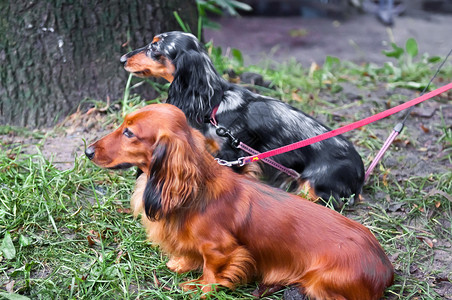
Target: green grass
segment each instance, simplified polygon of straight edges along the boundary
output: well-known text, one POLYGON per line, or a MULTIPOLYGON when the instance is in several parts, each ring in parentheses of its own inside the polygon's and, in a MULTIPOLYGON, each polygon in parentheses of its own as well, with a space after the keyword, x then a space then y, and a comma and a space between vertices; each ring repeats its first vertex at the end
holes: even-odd
MULTIPOLYGON (((399 185, 387 185, 382 182, 377 182, 367 187, 367 194, 383 197, 372 203, 366 205, 365 213, 361 212, 355 219, 367 226, 378 236, 379 240, 386 252, 395 258, 394 266, 396 270, 395 284, 386 291, 388 295, 394 295, 398 299, 411 299, 416 296, 420 299, 442 299, 439 295, 430 288, 440 272, 448 274, 450 281, 451 271, 446 269, 437 262, 434 266, 435 252, 442 249, 450 256, 451 252, 452 232, 451 224, 452 218, 452 202, 442 195, 447 194, 452 196, 452 171, 444 174, 438 174, 427 178, 413 177, 399 185), (440 191, 431 193, 425 191, 440 191)), ((389 176, 388 181, 397 182, 395 178, 389 176)))
MULTIPOLYGON (((8 299, 18 299, 22 296, 33 299, 192 299, 193 295, 182 292, 177 284, 198 277, 198 272, 179 275, 170 272, 165 265, 167 258, 148 243, 139 220, 134 220, 129 211, 129 199, 134 183, 134 171, 111 171, 99 169, 83 157, 76 158, 72 170, 59 170, 41 154, 25 154, 23 149, 0 142, 0 238, 2 242, 0 254, 0 295, 8 299)), ((384 294, 386 299, 442 299, 434 287, 452 278, 450 267, 452 236, 452 170, 443 170, 424 176, 403 176, 402 167, 384 163, 378 166, 364 190, 366 202, 344 210, 344 214, 364 224, 374 233, 393 262, 396 270, 395 284, 384 294), (437 257, 444 252, 446 264, 441 264, 437 257)), ((272 81, 271 89, 256 87, 261 93, 283 99, 311 114, 320 117, 333 128, 380 111, 401 101, 407 100, 429 80, 435 70, 433 60, 425 57, 417 61, 411 48, 411 59, 405 59, 398 49, 398 62, 381 66, 369 64, 357 65, 328 57, 322 67, 305 67, 294 62, 278 65, 244 66, 240 53, 234 52, 231 58, 222 57, 217 48, 209 51, 219 70, 254 71, 272 81), (363 97, 352 101, 342 92, 344 83, 354 86, 363 97), (380 102, 367 94, 382 90, 390 90, 395 95, 380 102), (409 78, 403 75, 407 70, 411 72, 409 78)), ((367 166, 380 147, 397 119, 393 117, 390 122, 378 122, 348 135, 358 148, 367 166)), ((144 105, 144 101, 134 93, 134 87, 144 83, 134 77, 128 84, 124 97, 108 108, 104 116, 105 124, 119 124, 125 114, 144 105)), ((434 139, 445 154, 438 159, 444 164, 451 163, 452 138, 450 124, 442 114, 441 121, 433 125, 439 133, 434 139)), ((233 291, 221 289, 211 297, 219 299, 250 299, 256 284, 250 284, 233 291)), ((37 134, 18 128, 4 127, 0 133, 43 138, 45 134, 37 134)), ((419 147, 411 127, 401 135, 399 142, 419 147)), ((435 84, 452 80, 452 67, 447 63, 435 84)), ((148 81, 162 96, 146 103, 158 102, 166 97, 167 86, 148 81)), ((404 161, 403 152, 393 146, 385 159, 404 161)), ((280 292, 266 299, 281 299, 280 292)), ((104 103, 93 102, 95 107, 102 108, 104 103)))
MULTIPOLYGON (((8 283, 15 281, 11 289, 17 294, 21 294, 33 299, 133 299, 137 298, 160 299, 192 299, 189 295, 179 289, 178 284, 199 274, 177 275, 169 271, 165 265, 167 258, 147 242, 139 220, 134 220, 129 212, 129 198, 134 182, 134 171, 116 172, 102 170, 94 166, 83 158, 76 159, 74 168, 70 170, 60 171, 40 155, 28 155, 20 154, 20 149, 12 149, 0 153, 0 187, 0 231, 3 240, 0 269, 0 281, 3 288, 8 283)), ((255 286, 249 286, 235 292, 218 291, 218 296, 222 299, 247 299, 255 286)), ((9 295, 3 291, 2 296, 9 295)))
MULTIPOLYGON (((58 170, 40 155, 20 155, 15 150, 1 153, 0 162, 2 168, 0 175, 0 230, 3 237, 9 233, 16 253, 11 257, 1 256, 1 285, 14 281, 13 291, 33 299, 133 299, 137 298, 162 299, 191 299, 178 288, 178 284, 188 278, 194 278, 199 274, 175 275, 165 268, 166 257, 148 243, 138 220, 133 219, 128 210, 128 202, 134 180, 133 172, 116 172, 101 170, 82 158, 76 159, 74 169, 63 171, 58 170)), ((390 199, 383 198, 376 202, 361 204, 350 216, 364 224, 374 232, 387 253, 396 258, 394 264, 397 271, 395 284, 386 291, 389 298, 410 299, 415 296, 425 299, 440 299, 430 288, 438 270, 431 270, 430 265, 433 259, 433 249, 444 246, 444 242, 452 243, 451 226, 451 202, 439 193, 428 194, 425 190, 436 190, 452 195, 452 172, 427 178, 412 178, 401 185, 387 185, 377 180, 365 192, 371 195, 390 195, 390 199), (388 214, 388 207, 397 203, 401 211, 388 214), (425 240, 434 243, 432 249, 425 240), (434 241, 442 241, 442 245, 436 245, 434 241), (425 272, 420 279, 418 272, 425 272), (417 273, 413 273, 413 264, 417 273)), ((249 299, 255 284, 233 291, 222 290, 215 296, 219 299, 249 299)), ((277 294, 271 298, 278 299, 282 294, 277 294)))

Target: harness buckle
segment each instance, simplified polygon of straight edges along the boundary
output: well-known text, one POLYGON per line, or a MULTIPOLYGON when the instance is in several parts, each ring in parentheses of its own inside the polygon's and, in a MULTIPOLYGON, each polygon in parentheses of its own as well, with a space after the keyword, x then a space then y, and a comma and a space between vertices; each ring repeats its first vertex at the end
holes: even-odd
POLYGON ((225 137, 228 138, 229 141, 232 146, 236 148, 239 148, 240 141, 232 134, 232 132, 224 127, 216 125, 215 124, 216 130, 216 134, 221 137, 225 137))
POLYGON ((215 162, 216 160, 219 165, 230 167, 234 166, 238 166, 240 167, 244 165, 244 157, 242 157, 234 161, 227 161, 219 158, 215 158, 215 162))

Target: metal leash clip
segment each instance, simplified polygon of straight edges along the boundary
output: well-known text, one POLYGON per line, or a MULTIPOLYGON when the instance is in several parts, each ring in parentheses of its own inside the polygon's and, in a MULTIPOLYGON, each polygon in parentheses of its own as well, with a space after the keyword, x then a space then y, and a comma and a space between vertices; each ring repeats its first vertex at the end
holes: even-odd
POLYGON ((216 134, 221 137, 227 137, 230 143, 233 147, 238 148, 240 142, 232 133, 232 132, 224 127, 220 126, 214 124, 214 125, 216 128, 216 134))
POLYGON ((240 166, 240 167, 244 165, 244 157, 242 157, 237 160, 233 161, 227 161, 219 158, 215 158, 215 160, 219 165, 231 167, 232 166, 240 166))

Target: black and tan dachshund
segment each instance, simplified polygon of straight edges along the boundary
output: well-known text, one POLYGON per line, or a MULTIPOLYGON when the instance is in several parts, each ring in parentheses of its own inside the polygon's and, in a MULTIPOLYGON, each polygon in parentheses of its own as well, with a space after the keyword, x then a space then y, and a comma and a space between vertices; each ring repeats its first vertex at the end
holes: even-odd
MULTIPOLYGON (((185 113, 191 125, 200 130, 211 141, 209 145, 218 145, 216 157, 226 160, 235 160, 248 154, 233 146, 226 137, 219 137, 213 125, 209 123, 214 111, 215 118, 220 126, 228 129, 237 139, 260 152, 264 152, 327 132, 329 128, 297 109, 279 100, 254 93, 241 86, 227 82, 215 69, 203 45, 191 34, 180 32, 168 32, 157 35, 150 44, 122 56, 121 60, 126 70, 140 77, 160 77, 170 81, 170 85, 167 103, 177 106, 185 113)), ((266 164, 260 165, 261 178, 269 184, 293 192, 304 190, 313 201, 321 197, 327 201, 332 196, 337 207, 342 205, 342 198, 351 198, 351 202, 359 196, 364 182, 364 168, 362 160, 351 142, 342 136, 337 136, 300 149, 273 157, 275 161, 300 173, 300 179, 292 182, 287 175, 266 164)), ((243 174, 243 168, 234 168, 243 174)))

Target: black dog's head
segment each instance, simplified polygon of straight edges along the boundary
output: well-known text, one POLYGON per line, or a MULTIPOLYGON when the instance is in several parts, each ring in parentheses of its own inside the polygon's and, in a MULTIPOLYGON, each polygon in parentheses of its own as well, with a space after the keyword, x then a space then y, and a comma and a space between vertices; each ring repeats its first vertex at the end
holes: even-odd
POLYGON ((146 46, 130 52, 122 56, 120 60, 124 65, 125 69, 137 76, 142 77, 163 77, 172 83, 175 69, 175 63, 179 57, 188 51, 193 50, 197 52, 205 52, 204 48, 199 42, 193 34, 175 31, 173 32, 163 33, 154 37, 152 42, 146 46))
POLYGON ((157 35, 149 45, 135 50, 122 56, 120 60, 124 64, 124 68, 135 75, 141 77, 159 77, 164 78, 171 83, 167 102, 181 108, 191 121, 196 121, 201 120, 212 111, 213 108, 220 103, 222 96, 222 91, 227 84, 225 80, 217 73, 204 47, 194 35, 187 33, 175 31, 157 35))

